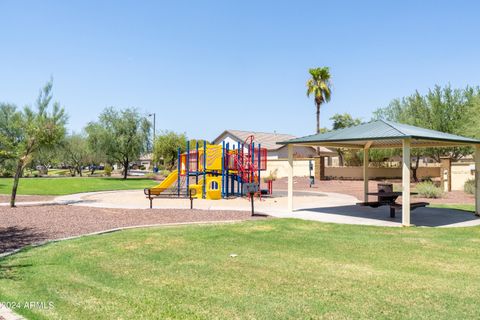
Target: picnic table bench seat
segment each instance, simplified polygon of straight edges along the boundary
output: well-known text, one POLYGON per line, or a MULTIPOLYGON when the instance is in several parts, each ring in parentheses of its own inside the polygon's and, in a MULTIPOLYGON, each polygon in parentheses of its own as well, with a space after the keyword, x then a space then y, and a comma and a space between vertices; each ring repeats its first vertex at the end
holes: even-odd
POLYGON ((371 202, 360 202, 356 203, 357 205, 362 206, 367 206, 376 208, 384 204, 380 203, 382 202, 377 201, 373 201, 371 202))
MULTIPOLYGON (((375 208, 386 205, 386 206, 390 206, 390 216, 391 218, 395 218, 395 210, 400 210, 402 209, 402 205, 403 204, 394 202, 395 203, 389 203, 378 201, 374 201, 370 202, 361 202, 357 203, 357 205, 362 206, 367 206, 375 208)), ((427 202, 414 202, 410 204, 410 208, 412 211, 418 208, 427 206, 430 204, 427 202)))
MULTIPOLYGON (((403 205, 399 203, 394 203, 390 204, 390 216, 391 218, 395 218, 395 210, 399 210, 402 209, 403 205)), ((411 203, 410 204, 410 208, 412 211, 418 208, 425 207, 429 205, 431 203, 425 202, 413 202, 411 203)))

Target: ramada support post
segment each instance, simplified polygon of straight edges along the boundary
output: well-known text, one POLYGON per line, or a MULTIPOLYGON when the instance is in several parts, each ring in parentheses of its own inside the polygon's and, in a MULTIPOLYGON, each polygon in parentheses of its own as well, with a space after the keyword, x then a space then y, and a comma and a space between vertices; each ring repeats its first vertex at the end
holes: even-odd
POLYGON ((480 217, 480 145, 476 144, 478 145, 475 145, 475 204, 476 202, 475 214, 480 217))
POLYGON ((364 202, 367 203, 369 199, 368 195, 369 189, 369 150, 372 143, 373 142, 369 142, 365 145, 364 149, 363 162, 363 168, 364 188, 364 202))
POLYGON ((293 213, 293 146, 292 144, 288 144, 287 149, 288 147, 288 210, 293 213))
POLYGON ((411 143, 411 139, 407 138, 402 141, 403 148, 402 157, 402 226, 410 226, 410 167, 411 143))

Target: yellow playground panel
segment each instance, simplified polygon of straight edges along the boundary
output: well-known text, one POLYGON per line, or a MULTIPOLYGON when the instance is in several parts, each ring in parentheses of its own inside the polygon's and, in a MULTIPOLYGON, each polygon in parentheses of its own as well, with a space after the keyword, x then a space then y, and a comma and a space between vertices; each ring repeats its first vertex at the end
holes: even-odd
MULTIPOLYGON (((206 191, 205 198, 211 200, 217 200, 222 198, 221 192, 222 178, 221 176, 208 175, 206 178, 206 191)), ((201 179, 198 184, 194 184, 189 186, 189 190, 193 190, 192 195, 193 198, 199 199, 203 199, 203 179, 201 179)))
MULTIPOLYGON (((218 145, 208 145, 206 149, 206 165, 205 170, 211 170, 218 171, 222 170, 222 146, 218 145)), ((197 171, 201 171, 205 169, 203 167, 204 161, 203 162, 204 156, 204 149, 202 148, 203 149, 199 149, 199 159, 201 159, 199 162, 199 170, 197 171)))

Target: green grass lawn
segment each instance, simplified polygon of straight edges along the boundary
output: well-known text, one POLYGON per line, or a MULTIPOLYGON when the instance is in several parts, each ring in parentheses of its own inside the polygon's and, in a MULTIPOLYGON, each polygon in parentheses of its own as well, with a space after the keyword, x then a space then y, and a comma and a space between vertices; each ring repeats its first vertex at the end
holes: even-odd
POLYGON ((475 212, 475 205, 473 204, 432 204, 428 207, 441 208, 445 208, 461 210, 473 212, 475 212))
POLYGON ((274 219, 229 225, 142 229, 132 230, 62 242, 24 251, 0 261, 0 301, 53 301, 54 309, 16 309, 31 319, 256 319, 406 319, 476 319, 480 313, 480 228, 389 228, 326 224, 298 220, 274 219), (239 256, 230 257, 233 252, 239 256))
MULTIPOLYGON (((139 179, 137 178, 124 180, 117 178, 74 177, 76 178, 24 178, 20 180, 18 194, 23 195, 63 195, 84 192, 115 190, 144 189, 155 185, 159 183, 149 179, 139 179)), ((0 178, 0 194, 9 194, 11 191, 13 179, 9 178, 0 178)))
MULTIPOLYGON (((71 172, 67 169, 49 169, 47 175, 50 176, 62 176, 71 177, 71 172)), ((37 170, 27 170, 24 172, 24 176, 29 177, 34 177, 35 175, 39 175, 39 171, 37 170)), ((100 175, 105 173, 105 171, 103 170, 96 170, 95 172, 94 170, 94 175, 100 175)), ((83 175, 87 176, 90 175, 91 171, 89 170, 82 170, 83 175)))

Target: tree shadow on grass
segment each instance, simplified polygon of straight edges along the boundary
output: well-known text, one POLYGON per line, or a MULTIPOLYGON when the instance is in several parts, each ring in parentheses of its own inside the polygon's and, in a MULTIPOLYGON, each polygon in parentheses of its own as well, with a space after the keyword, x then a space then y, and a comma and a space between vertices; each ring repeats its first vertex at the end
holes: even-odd
POLYGON ((12 226, 13 227, 0 228, 0 254, 2 254, 13 251, 38 242, 43 241, 47 239, 47 235, 32 228, 27 228, 12 226))
MULTIPOLYGON (((0 255, 11 252, 42 241, 46 240, 47 238, 46 234, 38 232, 31 228, 24 228, 13 226, 14 227, 0 228, 0 255)), ((17 263, 13 264, 7 260, 0 260, 0 279, 7 279, 14 280, 18 278, 18 271, 23 268, 31 267, 33 264, 27 264, 17 263)))

